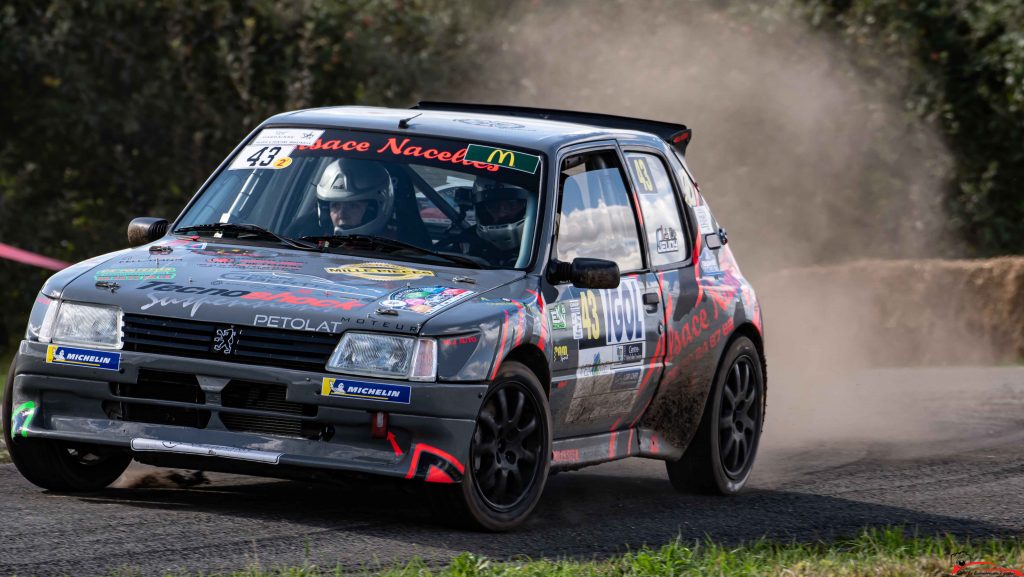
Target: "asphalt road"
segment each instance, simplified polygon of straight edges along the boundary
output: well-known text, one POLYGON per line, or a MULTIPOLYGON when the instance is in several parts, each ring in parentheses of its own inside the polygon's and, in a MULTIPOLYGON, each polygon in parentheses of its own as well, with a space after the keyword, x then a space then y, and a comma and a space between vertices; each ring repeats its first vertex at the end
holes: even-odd
POLYGON ((732 499, 674 494, 660 461, 631 459, 552 477, 540 507, 521 530, 500 536, 453 530, 435 522, 421 494, 409 494, 393 486, 328 486, 211 474, 209 484, 186 489, 174 486, 141 488, 139 479, 153 470, 136 466, 117 488, 82 497, 44 493, 25 482, 11 465, 0 465, 0 575, 104 575, 124 567, 148 575, 177 571, 199 572, 308 563, 357 569, 401 562, 415 556, 439 563, 464 550, 500 559, 517 556, 593 558, 645 545, 659 546, 680 535, 685 539, 711 538, 730 543, 760 537, 807 540, 857 533, 862 527, 901 524, 921 532, 981 536, 1024 532, 1024 368, 895 370, 857 374, 827 394, 777 386, 777 399, 770 398, 765 442, 748 491, 732 499))

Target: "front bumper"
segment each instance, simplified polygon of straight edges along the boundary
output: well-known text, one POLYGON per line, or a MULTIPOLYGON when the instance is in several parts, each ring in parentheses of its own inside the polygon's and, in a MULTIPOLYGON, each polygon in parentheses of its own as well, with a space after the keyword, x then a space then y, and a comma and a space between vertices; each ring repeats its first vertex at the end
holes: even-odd
POLYGON ((150 461, 164 454, 183 467, 218 469, 217 463, 230 459, 266 467, 267 475, 274 475, 273 467, 347 471, 446 482, 461 482, 477 414, 488 383, 443 384, 378 380, 374 382, 410 386, 408 403, 321 395, 323 377, 346 376, 145 353, 120 352, 120 368, 112 370, 47 362, 47 344, 23 340, 15 360, 16 374, 12 384, 14 408, 31 401, 38 408, 25 430, 16 432, 15 441, 21 436, 110 445, 132 450, 137 459, 150 461), (377 412, 387 412, 388 428, 384 438, 374 438, 370 427, 377 412))

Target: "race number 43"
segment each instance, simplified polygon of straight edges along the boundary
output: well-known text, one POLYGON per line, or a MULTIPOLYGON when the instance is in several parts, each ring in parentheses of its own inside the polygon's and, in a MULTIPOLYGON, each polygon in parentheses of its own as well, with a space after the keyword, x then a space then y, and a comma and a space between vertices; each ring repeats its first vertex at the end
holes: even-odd
POLYGON ((291 164, 290 155, 296 146, 284 146, 255 145, 245 147, 235 158, 228 170, 243 169, 278 169, 285 168, 291 164))

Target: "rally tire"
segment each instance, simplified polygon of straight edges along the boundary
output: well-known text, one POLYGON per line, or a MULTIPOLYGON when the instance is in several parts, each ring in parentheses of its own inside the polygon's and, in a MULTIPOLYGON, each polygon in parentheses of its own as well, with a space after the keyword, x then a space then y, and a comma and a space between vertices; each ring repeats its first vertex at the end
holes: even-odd
POLYGON ((536 375, 523 364, 512 361, 505 361, 481 405, 462 484, 450 488, 452 510, 459 525, 496 532, 511 530, 527 518, 541 498, 550 468, 552 422, 547 397, 536 375))
POLYGON ((38 438, 22 437, 13 438, 11 434, 15 367, 13 362, 4 386, 2 417, 3 439, 11 459, 18 470, 28 481, 41 488, 57 492, 88 492, 100 490, 108 486, 120 476, 132 461, 129 452, 103 447, 73 444, 38 438))
POLYGON ((758 350, 749 338, 741 336, 734 340, 726 351, 717 370, 698 430, 681 458, 666 463, 669 478, 675 490, 686 493, 733 495, 739 492, 747 482, 755 459, 762 432, 766 398, 763 368, 758 350))

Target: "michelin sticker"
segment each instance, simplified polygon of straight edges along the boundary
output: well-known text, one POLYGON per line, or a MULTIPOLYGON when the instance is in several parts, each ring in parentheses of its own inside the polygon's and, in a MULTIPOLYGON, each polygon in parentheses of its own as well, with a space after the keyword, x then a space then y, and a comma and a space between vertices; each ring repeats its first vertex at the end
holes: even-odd
POLYGON ((569 304, 573 334, 573 338, 580 341, 583 337, 582 315, 579 301, 570 301, 569 304))
POLYGON ((355 398, 397 403, 409 404, 411 399, 411 386, 405 385, 378 383, 370 383, 324 377, 322 381, 321 395, 325 396, 355 398))
POLYGON ((698 222, 700 234, 704 235, 715 233, 713 219, 707 205, 695 206, 694 210, 698 222))
POLYGON ((76 366, 109 370, 119 370, 121 354, 116 352, 75 348, 56 345, 48 345, 45 363, 51 364, 72 365, 76 366))
POLYGON ((704 249, 701 254, 699 262, 702 274, 706 276, 719 276, 723 274, 717 257, 716 251, 709 249, 704 249))

